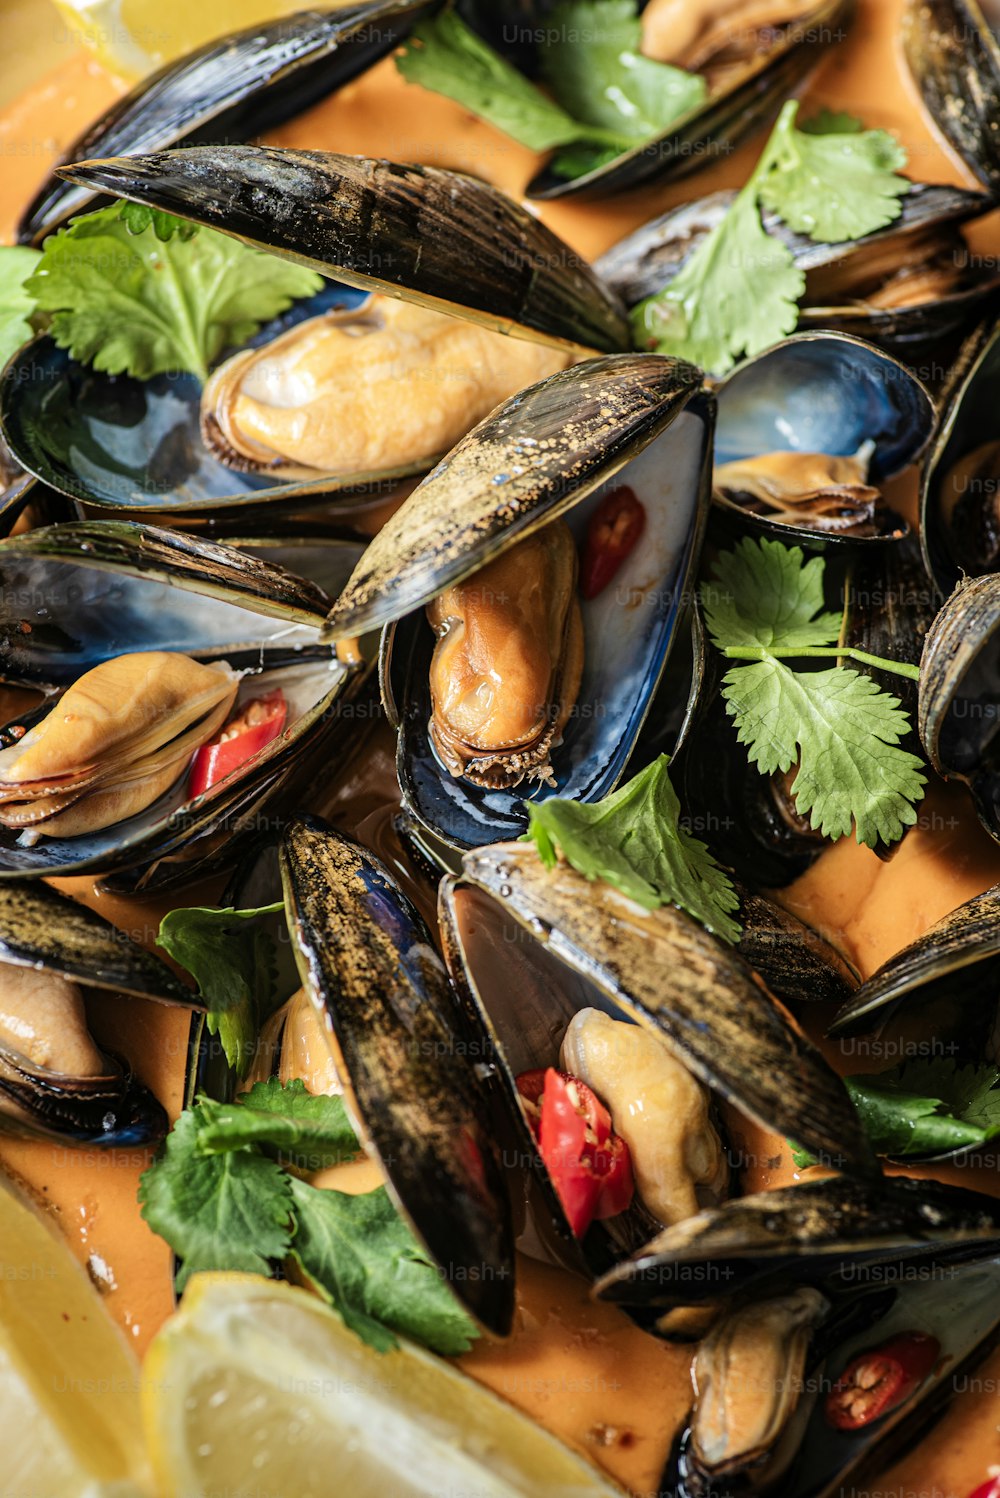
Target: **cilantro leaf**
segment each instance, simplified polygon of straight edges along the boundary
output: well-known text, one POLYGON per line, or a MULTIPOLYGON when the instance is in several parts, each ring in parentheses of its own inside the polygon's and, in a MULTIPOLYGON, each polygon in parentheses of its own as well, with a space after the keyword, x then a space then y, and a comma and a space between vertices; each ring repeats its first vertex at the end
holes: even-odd
POLYGON ((536 87, 465 24, 454 11, 444 10, 435 18, 417 25, 395 62, 406 82, 415 83, 455 101, 531 150, 542 151, 594 135, 536 87))
POLYGON ((805 291, 805 274, 795 265, 790 249, 765 231, 759 216, 755 178, 750 181, 721 220, 663 290, 639 303, 630 313, 636 346, 685 359, 718 376, 727 372, 741 355, 754 355, 794 330, 798 317, 798 300, 805 291))
POLYGON ((624 785, 600 801, 589 805, 558 797, 527 803, 530 821, 527 838, 533 838, 545 864, 554 866, 557 844, 570 864, 589 879, 602 879, 648 910, 672 902, 722 938, 735 943, 742 931, 732 914, 740 906, 737 895, 725 873, 717 866, 705 845, 680 825, 680 805, 669 778, 667 757, 663 754, 624 785))
POLYGON ((192 223, 175 217, 161 210, 145 205, 122 200, 118 205, 121 218, 130 234, 139 235, 151 227, 157 239, 164 243, 176 235, 183 239, 191 239, 198 231, 198 226, 192 223))
POLYGON ((289 1248, 292 1223, 291 1179, 278 1164, 254 1150, 236 1150, 225 1154, 205 1155, 200 1148, 200 1130, 211 1120, 213 1105, 204 1101, 182 1113, 151 1164, 140 1179, 139 1194, 142 1216, 184 1261, 176 1283, 180 1291, 191 1274, 201 1270, 237 1270, 268 1275, 271 1261, 283 1260, 289 1248))
POLYGON ((713 582, 704 587, 703 600, 709 633, 724 656, 749 660, 728 670, 721 685, 727 709, 753 764, 765 775, 799 766, 792 786, 797 809, 826 837, 846 837, 854 823, 859 844, 894 843, 916 819, 914 804, 923 797, 925 781, 919 758, 899 746, 911 727, 898 698, 880 689, 872 679, 842 665, 825 670, 798 670, 784 663, 780 655, 834 654, 839 616, 821 613, 824 562, 818 557, 806 564, 801 548, 747 538, 717 561, 713 582))
POLYGON ((842 122, 840 117, 824 117, 809 130, 795 128, 795 108, 784 109, 770 142, 771 163, 759 186, 762 203, 778 214, 789 227, 818 241, 835 242, 857 239, 884 227, 901 214, 901 198, 910 190, 910 181, 896 174, 907 162, 907 154, 895 139, 885 130, 860 130, 853 119, 848 130, 832 128, 842 122))
POLYGON ((37 309, 51 313, 51 332, 59 346, 68 350, 74 359, 107 373, 125 373, 142 380, 167 371, 188 371, 205 380, 210 365, 227 346, 244 344, 265 322, 287 309, 296 298, 312 295, 323 285, 320 276, 205 228, 188 238, 178 233, 163 241, 153 220, 141 233, 132 232, 117 205, 81 217, 49 238, 27 287, 37 309))
POLYGON ((397 1344, 393 1332, 409 1336, 443 1355, 454 1356, 468 1350, 478 1333, 438 1270, 430 1263, 383 1188, 357 1196, 316 1188, 293 1178, 291 1185, 297 1224, 291 1255, 309 1282, 339 1311, 348 1326, 378 1351, 389 1351, 397 1344))
MULTIPOLYGON (((1000 1069, 991 1064, 962 1064, 952 1057, 914 1058, 884 1072, 847 1077, 844 1082, 875 1151, 880 1155, 896 1157, 931 1155, 980 1145, 1000 1135, 1000 1069)), ((806 1166, 817 1163, 808 1152, 792 1146, 796 1165, 806 1166)))
POLYGON ((41 258, 39 251, 22 246, 0 247, 0 369, 34 333, 30 320, 35 304, 25 285, 41 258))
POLYGON ((912 184, 895 173, 906 163, 906 153, 886 131, 864 131, 853 117, 826 112, 796 129, 797 100, 786 103, 752 175, 728 211, 666 286, 631 310, 636 346, 686 359, 719 376, 727 372, 738 357, 762 351, 793 330, 798 318, 797 302, 805 290, 805 278, 787 246, 765 231, 759 215, 763 203, 794 229, 818 241, 840 242, 870 233, 898 217, 901 199, 912 184))
POLYGON ((862 121, 849 113, 835 111, 825 106, 813 116, 797 124, 797 129, 810 134, 849 134, 861 132, 863 128, 862 121))
POLYGON ((215 1154, 257 1144, 267 1151, 274 1151, 301 1169, 313 1171, 356 1157, 360 1147, 340 1097, 310 1093, 300 1078, 284 1083, 275 1077, 257 1083, 232 1104, 215 1104, 199 1132, 199 1147, 204 1153, 215 1154))
POLYGON ((634 0, 564 0, 553 9, 548 24, 553 40, 541 53, 543 72, 557 100, 576 120, 606 129, 634 143, 650 139, 705 101, 708 86, 702 77, 641 55, 642 27, 634 0))
POLYGON ((835 644, 841 627, 841 613, 823 612, 825 561, 818 555, 805 562, 802 550, 772 540, 745 538, 734 550, 720 554, 713 570, 713 579, 702 584, 701 595, 706 621, 714 637, 724 638, 727 646, 771 646, 789 649, 835 644))
POLYGON ((261 926, 246 928, 256 918, 285 909, 281 902, 251 910, 200 908, 179 908, 168 913, 161 922, 157 940, 159 946, 195 978, 200 994, 209 1006, 206 1020, 210 1033, 218 1034, 230 1065, 242 1076, 252 1061, 258 1028, 274 999, 275 973, 275 950, 273 938, 261 926))

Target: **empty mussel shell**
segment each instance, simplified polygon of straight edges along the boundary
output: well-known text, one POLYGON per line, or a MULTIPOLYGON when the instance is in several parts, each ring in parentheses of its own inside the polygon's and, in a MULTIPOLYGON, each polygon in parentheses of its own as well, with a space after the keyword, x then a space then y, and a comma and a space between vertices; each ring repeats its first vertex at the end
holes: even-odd
MULTIPOLYGON (((843 333, 800 333, 741 363, 719 386, 715 460, 717 475, 722 466, 774 454, 795 453, 847 457, 869 450, 866 480, 875 485, 898 474, 918 458, 931 438, 935 417, 933 402, 925 387, 905 366, 871 344, 843 333)), ((884 543, 906 535, 907 523, 886 507, 877 503, 870 524, 863 529, 834 529, 811 517, 807 504, 798 523, 789 523, 772 513, 757 513, 718 488, 713 498, 721 511, 742 528, 811 547, 884 543)))
MULTIPOLYGON (((798 328, 850 333, 901 354, 963 326, 977 304, 997 286, 1000 277, 993 262, 981 263, 970 255, 959 226, 992 210, 991 196, 946 185, 915 183, 901 200, 899 217, 886 227, 853 241, 827 244, 793 232, 773 213, 765 212, 762 219, 767 232, 786 246, 807 281, 799 306, 798 328)), ((717 192, 672 209, 636 230, 606 252, 594 267, 630 308, 663 290, 723 219, 735 200, 735 190, 717 192)))
POLYGON ((1000 190, 1000 144, 997 140, 996 121, 1000 108, 1000 42, 986 15, 987 6, 976 0, 907 0, 902 22, 902 37, 905 56, 924 102, 938 128, 979 179, 993 192, 1000 190))
POLYGON ((945 778, 958 780, 968 785, 979 819, 990 834, 1000 842, 1000 766, 997 761, 998 703, 1000 692, 995 638, 1000 620, 1000 574, 990 574, 961 583, 946 601, 927 634, 921 663, 918 704, 918 729, 922 745, 934 769, 945 778))
MULTIPOLYGON (((0 835, 0 878, 133 868, 173 856, 231 819, 259 812, 281 784, 294 763, 336 724, 335 704, 359 691, 366 667, 345 668, 319 640, 319 627, 330 601, 321 588, 247 552, 184 535, 125 522, 88 522, 41 529, 0 543, 0 681, 35 687, 48 694, 48 701, 4 727, 4 742, 10 743, 51 708, 55 695, 98 664, 143 650, 178 652, 206 664, 222 661, 241 674, 240 701, 281 686, 288 704, 288 721, 282 733, 249 761, 241 774, 224 779, 193 800, 187 795, 185 774, 145 811, 100 831, 47 839, 25 847, 10 830, 0 835)), ((359 554, 356 546, 344 543, 342 576, 359 554)))
POLYGON ((1000 884, 957 907, 928 929, 921 937, 895 954, 874 973, 839 1011, 829 1029, 833 1036, 854 1036, 898 1017, 902 1009, 949 999, 977 1023, 984 1017, 992 1025, 992 1011, 1000 991, 1000 884))
MULTIPOLYGON (((862 1176, 874 1169, 869 1146, 842 1084, 806 1037, 757 981, 740 955, 673 906, 646 913, 608 885, 592 883, 565 864, 550 872, 531 845, 506 844, 465 854, 462 879, 491 897, 530 951, 532 942, 540 945, 546 958, 564 971, 581 1008, 588 1004, 651 1027, 697 1079, 764 1127, 801 1141, 806 1133, 824 1158, 835 1159, 839 1168, 862 1176)), ((508 986, 509 1003, 517 1004, 517 985, 508 986)))
POLYGON ((754 1295, 794 1283, 846 1285, 879 1282, 878 1266, 918 1262, 925 1266, 993 1259, 1000 1249, 1000 1207, 992 1197, 927 1180, 874 1177, 864 1180, 839 1176, 733 1199, 665 1230, 630 1261, 618 1265, 595 1287, 598 1297, 621 1304, 665 1311, 681 1306, 729 1300, 752 1289, 754 1295))
POLYGON ((418 487, 375 537, 329 616, 327 634, 343 638, 389 622, 382 650, 383 689, 389 718, 399 727, 397 767, 405 807, 424 829, 451 848, 466 848, 520 834, 527 822, 522 798, 557 793, 595 801, 612 789, 625 771, 674 642, 704 530, 713 409, 694 367, 654 355, 631 354, 584 361, 530 388, 503 405, 468 435, 418 487), (425 605, 561 515, 581 548, 601 499, 624 483, 646 512, 643 538, 614 579, 614 584, 580 605, 583 627, 583 675, 574 707, 552 752, 550 783, 497 790, 446 771, 431 741, 430 667, 434 635, 422 613, 425 605))
POLYGON ((363 1141, 382 1166, 391 1195, 460 1299, 481 1323, 499 1336, 510 1331, 514 1305, 513 1240, 509 1204, 488 1122, 475 1038, 465 1033, 461 1009, 424 921, 377 858, 312 816, 293 819, 282 837, 281 862, 287 911, 302 982, 324 1014, 349 1113, 363 1141))
POLYGON ((965 342, 941 399, 942 417, 921 473, 921 541, 928 570, 943 595, 949 594, 962 577, 1000 571, 1000 444, 992 437, 994 412, 1000 395, 1000 329, 992 318, 984 322, 965 342))
POLYGON ((581 257, 517 203, 482 180, 431 167, 399 164, 360 157, 262 147, 218 146, 83 162, 61 170, 64 177, 94 190, 140 202, 221 231, 365 291, 379 290, 522 337, 569 348, 614 352, 631 346, 625 311, 581 257))
MULTIPOLYGON (((219 38, 171 63, 145 79, 90 126, 65 153, 64 161, 129 152, 160 150, 186 142, 256 138, 340 87, 392 50, 422 16, 435 8, 432 0, 377 0, 328 11, 307 10, 219 38)), ((20 220, 17 237, 21 243, 37 242, 73 216, 94 207, 94 194, 52 176, 48 178, 20 220)))
POLYGON ((708 155, 731 150, 744 136, 763 125, 831 45, 843 38, 853 7, 851 0, 806 0, 791 18, 787 7, 780 13, 768 17, 767 6, 754 7, 751 16, 726 16, 725 41, 719 44, 723 53, 728 46, 737 57, 713 76, 711 63, 705 69, 708 85, 705 99, 658 134, 607 160, 608 152, 599 153, 592 166, 561 169, 558 156, 534 177, 526 189, 528 197, 551 199, 574 197, 588 199, 624 191, 696 170, 708 155), (746 51, 741 46, 741 30, 757 33, 746 51))

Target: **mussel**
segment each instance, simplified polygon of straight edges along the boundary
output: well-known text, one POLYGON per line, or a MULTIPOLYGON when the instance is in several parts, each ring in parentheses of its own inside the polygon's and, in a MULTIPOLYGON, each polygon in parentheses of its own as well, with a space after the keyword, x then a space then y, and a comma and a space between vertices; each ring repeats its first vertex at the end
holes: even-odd
POLYGON ((863 1173, 871 1167, 866 1144, 839 1084, 814 1050, 733 951, 672 907, 645 913, 608 886, 591 884, 564 864, 550 873, 532 848, 509 844, 465 854, 461 876, 442 881, 439 910, 445 955, 463 999, 471 1031, 488 1036, 498 1117, 532 1207, 533 1226, 548 1251, 576 1263, 581 1254, 593 1274, 634 1250, 651 1221, 681 1220, 725 1194, 728 1174, 708 1094, 786 1134, 805 1129, 843 1168, 863 1173), (613 1125, 631 1144, 638 1196, 632 1209, 599 1224, 580 1242, 532 1141, 519 1078, 553 1065, 589 1084, 610 1110, 613 1125))
POLYGON ((201 431, 207 447, 230 468, 282 478, 307 479, 323 474, 342 481, 358 474, 427 469, 503 399, 566 365, 569 356, 538 344, 510 338, 407 302, 375 295, 355 311, 329 313, 296 324, 275 340, 234 355, 213 372, 201 399, 201 431))
MULTIPOLYGON (((798 328, 837 331, 859 336, 902 356, 961 327, 1000 281, 995 265, 977 261, 961 235, 961 226, 992 210, 992 196, 946 185, 915 183, 901 200, 900 216, 887 227, 853 241, 834 244, 818 242, 794 232, 769 211, 763 214, 764 229, 788 248, 806 280, 798 317, 798 328)), ((617 243, 596 262, 596 270, 630 307, 665 288, 733 205, 735 191, 720 191, 666 212, 617 243)))
POLYGON ((807 545, 881 543, 905 536, 907 524, 880 501, 877 483, 902 471, 917 459, 929 441, 934 423, 934 404, 925 388, 908 369, 874 346, 842 333, 801 333, 740 364, 717 388, 718 414, 715 454, 714 501, 734 524, 807 545))
POLYGON ((399 727, 397 766, 405 807, 429 834, 455 849, 517 835, 527 824, 520 796, 558 793, 595 800, 613 788, 625 771, 675 638, 701 541, 707 498, 707 466, 713 411, 694 368, 656 355, 622 355, 579 363, 509 400, 476 428, 412 494, 374 539, 330 615, 326 631, 339 638, 388 623, 382 650, 383 693, 390 719, 399 727), (591 531, 623 502, 644 519, 642 539, 592 598, 578 596, 576 550, 589 554, 591 531), (428 604, 438 640, 421 615, 428 604))
POLYGON ((526 190, 529 197, 548 199, 573 197, 592 198, 692 172, 712 153, 730 150, 751 131, 763 125, 830 46, 843 39, 853 7, 849 0, 703 0, 695 6, 672 0, 653 0, 642 9, 642 53, 700 75, 705 85, 703 100, 650 140, 640 141, 623 153, 604 151, 560 153, 533 178, 526 190))
POLYGON ((565 348, 615 352, 630 347, 625 310, 584 260, 517 203, 482 180, 441 169, 325 153, 261 147, 218 146, 80 162, 59 170, 63 178, 88 188, 146 204, 227 233, 365 291, 379 290, 468 318, 486 327, 565 348))
POLYGON ((1000 621, 1000 574, 990 574, 961 583, 946 601, 927 634, 921 664, 918 706, 918 728, 922 745, 934 769, 945 778, 957 780, 967 785, 981 823, 1000 842, 1000 765, 998 761, 998 701, 1000 697, 995 635, 1000 621))
POLYGON ((89 1030, 81 986, 198 1008, 199 1002, 162 963, 94 912, 41 883, 0 886, 0 1130, 52 1138, 62 1143, 114 1148, 154 1143, 167 1129, 166 1111, 135 1077, 129 1064, 100 1047, 89 1030))
MULTIPOLYGON (((159 860, 191 853, 192 844, 261 810, 293 768, 337 723, 335 704, 357 692, 366 670, 342 665, 317 636, 330 599, 320 587, 246 551, 125 522, 93 522, 43 528, 0 543, 3 607, 0 613, 0 681, 36 688, 47 695, 41 706, 22 713, 3 729, 5 821, 22 824, 40 810, 59 812, 36 846, 25 846, 13 824, 0 832, 0 871, 6 878, 90 869, 146 869, 159 860), (281 688, 288 716, 282 730, 241 765, 203 790, 187 788, 186 764, 213 714, 220 728, 236 693, 239 709, 281 688)), ((357 546, 339 546, 341 579, 358 555, 357 546)))
POLYGON ((1000 331, 991 317, 967 339, 953 367, 952 374, 941 398, 942 416, 921 474, 921 541, 928 570, 943 595, 947 595, 963 576, 975 577, 1000 570, 1000 446, 991 434, 994 409, 1000 387, 1000 331))
POLYGON ((903 13, 902 36, 905 56, 926 106, 939 129, 977 177, 994 193, 1000 188, 1000 147, 997 140, 996 121, 1000 106, 1000 42, 988 16, 988 0, 908 0, 903 13))
MULTIPOLYGON (((107 156, 126 151, 159 150, 185 142, 244 139, 261 135, 347 82, 392 50, 420 18, 434 8, 432 0, 376 0, 328 11, 304 11, 227 35, 183 56, 145 79, 96 121, 70 147, 63 160, 74 161, 84 156, 107 156)), ((21 243, 37 242, 73 216, 94 206, 94 193, 72 187, 54 175, 48 178, 21 218, 17 233, 21 243)))
POLYGON ((458 1296, 479 1321, 500 1336, 509 1332, 513 1311, 513 1243, 509 1209, 482 1095, 480 1066, 488 1057, 464 1028, 461 1010, 426 925, 386 869, 366 850, 312 817, 292 819, 281 842, 281 870, 289 926, 303 986, 322 1017, 352 1120, 365 1146, 381 1164, 390 1194, 458 1296))

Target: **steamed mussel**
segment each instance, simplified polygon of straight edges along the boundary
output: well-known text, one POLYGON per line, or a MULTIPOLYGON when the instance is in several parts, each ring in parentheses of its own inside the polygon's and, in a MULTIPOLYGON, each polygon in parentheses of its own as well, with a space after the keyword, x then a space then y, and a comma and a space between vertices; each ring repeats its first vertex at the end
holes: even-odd
MULTIPOLYGON (((992 263, 980 264, 970 251, 960 229, 993 209, 992 196, 941 184, 914 183, 901 201, 900 217, 886 227, 850 241, 828 244, 790 230, 776 215, 765 210, 762 221, 767 232, 786 246, 805 278, 805 290, 799 301, 798 330, 838 331, 862 337, 903 356, 965 325, 1000 280, 992 263)), ((735 191, 720 191, 670 210, 621 240, 596 261, 596 270, 631 308, 666 287, 724 218, 736 198, 735 191)))

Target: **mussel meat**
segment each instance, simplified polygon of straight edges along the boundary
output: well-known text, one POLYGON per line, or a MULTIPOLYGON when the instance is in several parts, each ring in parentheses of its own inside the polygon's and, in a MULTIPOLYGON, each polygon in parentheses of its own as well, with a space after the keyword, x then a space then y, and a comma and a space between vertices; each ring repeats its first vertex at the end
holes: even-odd
POLYGON ((820 1291, 808 1285, 781 1295, 749 1303, 726 1314, 698 1346, 691 1372, 695 1398, 690 1427, 689 1456, 701 1471, 717 1479, 750 1472, 760 1481, 760 1468, 766 1466, 794 1412, 804 1389, 806 1362, 812 1335, 829 1313, 830 1303, 820 1291))
POLYGON ((225 663, 207 666, 175 652, 142 652, 123 655, 94 667, 65 692, 58 704, 17 742, 0 753, 0 825, 21 831, 27 846, 37 837, 72 837, 105 828, 143 811, 182 775, 195 751, 222 727, 236 697, 239 679, 225 663))
POLYGON ((333 312, 297 324, 270 343, 239 352, 214 371, 201 397, 201 428, 206 445, 223 463, 244 471, 306 480, 320 473, 336 476, 429 467, 500 401, 568 364, 569 355, 489 330, 398 299, 375 295, 355 311, 333 312))
POLYGON ((803 452, 777 452, 715 466, 713 482, 715 495, 786 526, 809 525, 812 529, 862 537, 880 533, 874 519, 881 499, 880 491, 866 482, 874 444, 869 438, 853 455, 841 456, 803 452))
POLYGON ((519 542, 469 578, 445 590, 427 608, 437 641, 429 672, 432 707, 430 734, 435 750, 450 773, 487 788, 510 789, 529 778, 555 784, 549 756, 575 704, 583 671, 583 628, 577 593, 577 556, 573 536, 564 522, 556 521, 519 542))

